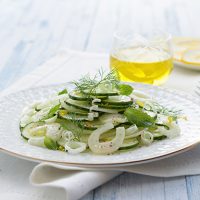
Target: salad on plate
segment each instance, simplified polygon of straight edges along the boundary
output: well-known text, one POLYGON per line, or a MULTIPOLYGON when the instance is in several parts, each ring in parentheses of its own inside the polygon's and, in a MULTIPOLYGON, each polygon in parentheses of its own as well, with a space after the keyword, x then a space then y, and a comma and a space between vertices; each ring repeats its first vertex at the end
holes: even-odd
POLYGON ((120 82, 115 71, 111 71, 107 74, 101 70, 93 77, 87 75, 76 81, 72 81, 73 89, 67 88, 42 101, 33 103, 24 108, 20 120, 20 124, 21 136, 28 141, 28 144, 46 148, 53 150, 57 150, 64 151, 70 154, 76 154, 89 151, 95 154, 112 154, 116 152, 131 151, 136 148, 140 148, 151 145, 155 141, 169 138, 173 138, 179 135, 181 131, 177 121, 181 116, 180 110, 169 109, 161 105, 148 95, 140 91, 128 84, 120 82))

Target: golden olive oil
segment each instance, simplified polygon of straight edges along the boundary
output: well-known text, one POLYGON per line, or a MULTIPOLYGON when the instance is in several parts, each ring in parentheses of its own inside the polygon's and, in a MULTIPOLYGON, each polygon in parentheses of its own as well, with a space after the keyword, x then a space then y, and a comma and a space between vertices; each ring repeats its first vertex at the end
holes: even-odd
POLYGON ((173 67, 173 64, 172 59, 168 52, 159 49, 147 47, 135 47, 133 48, 128 48, 120 49, 113 53, 110 58, 110 65, 111 69, 116 69, 119 74, 120 80, 125 81, 141 82, 146 83, 157 85, 159 85, 165 82, 169 75, 173 67))

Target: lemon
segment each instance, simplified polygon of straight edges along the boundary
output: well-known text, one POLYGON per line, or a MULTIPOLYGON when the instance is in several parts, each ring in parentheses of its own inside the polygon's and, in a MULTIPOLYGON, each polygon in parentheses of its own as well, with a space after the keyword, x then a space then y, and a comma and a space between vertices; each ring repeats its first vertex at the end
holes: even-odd
POLYGON ((182 60, 183 54, 184 54, 189 50, 200 48, 200 38, 196 38, 182 37, 176 37, 172 39, 173 46, 174 52, 174 56, 173 56, 175 60, 182 61, 184 60, 182 60))
POLYGON ((192 48, 200 46, 200 38, 196 38, 182 37, 174 37, 172 40, 172 41, 175 46, 179 46, 178 47, 183 49, 184 48, 190 48, 190 47, 192 48))
POLYGON ((183 53, 182 58, 182 62, 189 64, 198 65, 200 66, 200 49, 195 49, 193 50, 188 50, 183 53))
POLYGON ((182 56, 185 50, 174 50, 173 54, 173 58, 178 61, 182 60, 182 56))

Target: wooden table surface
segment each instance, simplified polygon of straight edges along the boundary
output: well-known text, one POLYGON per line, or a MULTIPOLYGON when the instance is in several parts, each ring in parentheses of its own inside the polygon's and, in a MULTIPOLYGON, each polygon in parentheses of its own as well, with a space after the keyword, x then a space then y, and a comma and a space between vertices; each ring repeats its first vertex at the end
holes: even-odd
MULTIPOLYGON (((0 7, 0 88, 1 90, 7 87, 22 76, 34 69, 61 49, 66 47, 81 51, 96 52, 103 52, 108 53, 111 46, 113 33, 118 27, 127 26, 133 27, 136 32, 144 31, 149 29, 153 26, 166 30, 173 35, 195 36, 199 36, 200 32, 199 18, 200 16, 200 0, 140 0, 136 1, 132 0, 53 0, 0 0, 0 7)), ((192 176, 169 178, 158 178, 125 173, 91 192, 82 199, 85 200, 150 200, 200 200, 200 176, 192 176)))

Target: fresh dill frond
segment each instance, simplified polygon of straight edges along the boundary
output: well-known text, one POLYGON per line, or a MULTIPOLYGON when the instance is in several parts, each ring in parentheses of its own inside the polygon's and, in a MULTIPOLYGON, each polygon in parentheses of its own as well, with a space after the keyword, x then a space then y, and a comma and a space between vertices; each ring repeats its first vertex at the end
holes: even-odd
POLYGON ((92 87, 93 86, 97 84, 96 76, 92 78, 88 75, 90 74, 88 74, 82 77, 82 78, 77 81, 73 81, 72 84, 74 84, 77 90, 78 89, 79 91, 83 91, 87 89, 92 87))
POLYGON ((118 72, 114 69, 112 69, 109 73, 105 74, 107 73, 101 68, 98 72, 98 73, 100 77, 100 82, 99 80, 98 84, 104 83, 108 83, 111 84, 115 87, 118 87, 119 83, 119 76, 118 72))
POLYGON ((150 111, 155 112, 153 113, 161 114, 166 116, 170 116, 171 117, 175 120, 182 114, 182 110, 179 110, 175 108, 168 108, 164 106, 159 104, 160 103, 154 102, 150 102, 152 103, 147 103, 144 105, 144 109, 150 111))
POLYGON ((71 116, 72 118, 70 121, 76 126, 76 130, 74 131, 73 132, 74 136, 74 140, 79 141, 80 141, 80 138, 83 132, 83 122, 81 120, 77 120, 77 116, 78 115, 74 114, 71 116))
POLYGON ((77 90, 78 90, 83 93, 84 93, 85 90, 87 90, 89 94, 96 93, 96 89, 102 84, 107 84, 113 88, 118 88, 119 82, 119 78, 118 74, 116 70, 112 70, 108 73, 107 73, 101 68, 98 72, 97 74, 92 77, 88 74, 84 76, 80 79, 77 81, 73 81, 72 84, 74 84, 77 90))

